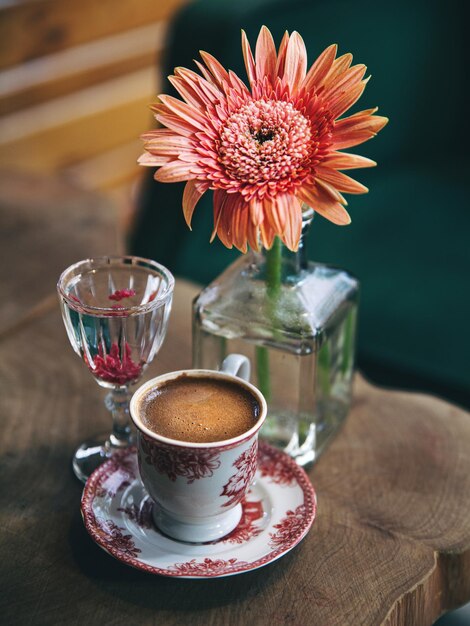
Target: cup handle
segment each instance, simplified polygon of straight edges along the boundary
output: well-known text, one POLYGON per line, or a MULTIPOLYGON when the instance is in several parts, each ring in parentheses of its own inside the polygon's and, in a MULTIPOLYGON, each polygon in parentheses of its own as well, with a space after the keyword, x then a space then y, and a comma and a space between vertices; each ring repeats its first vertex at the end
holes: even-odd
POLYGON ((251 370, 250 361, 246 356, 239 354, 229 354, 224 360, 219 371, 239 377, 248 382, 249 382, 251 370))

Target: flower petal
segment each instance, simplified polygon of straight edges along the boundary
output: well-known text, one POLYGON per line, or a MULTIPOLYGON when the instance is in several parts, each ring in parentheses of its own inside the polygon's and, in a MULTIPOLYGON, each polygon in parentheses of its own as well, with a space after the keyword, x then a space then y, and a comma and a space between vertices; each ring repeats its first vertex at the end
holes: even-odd
POLYGON ((254 224, 250 218, 250 206, 241 194, 237 193, 227 193, 221 190, 215 190, 213 199, 214 205, 214 229, 211 238, 211 243, 217 235, 223 244, 229 248, 235 247, 244 253, 247 251, 247 243, 255 250, 259 250, 258 235, 258 227, 254 224))
POLYGON ((333 44, 324 50, 311 67, 307 74, 303 83, 303 88, 307 91, 311 91, 315 88, 318 88, 326 77, 332 66, 337 52, 337 44, 333 44))
POLYGON ((295 94, 305 78, 307 63, 307 54, 304 42, 301 36, 295 31, 294 31, 290 37, 287 49, 285 63, 284 73, 283 77, 291 89, 291 94, 295 94))
POLYGON ((255 250, 259 250, 258 235, 258 228, 252 222, 250 218, 250 207, 241 194, 231 194, 237 196, 237 200, 231 210, 232 232, 232 240, 235 247, 244 253, 247 251, 247 243, 255 250))
POLYGON ((368 193, 368 188, 346 175, 334 169, 327 167, 317 166, 316 171, 317 178, 328 183, 333 186, 336 190, 348 193, 355 194, 368 193))
POLYGON ((174 136, 174 132, 168 129, 164 128, 156 128, 158 129, 153 129, 145 132, 140 135, 140 138, 144 141, 152 140, 154 138, 162 136, 174 136))
POLYGON ((275 44, 271 33, 266 26, 262 26, 257 40, 255 52, 256 68, 256 76, 258 81, 262 81, 265 76, 273 83, 275 78, 275 74, 277 59, 275 44))
POLYGON ((191 229, 191 222, 193 213, 196 205, 199 200, 202 196, 204 192, 199 189, 196 182, 194 180, 190 180, 186 183, 184 191, 182 200, 183 208, 183 212, 185 220, 189 228, 191 229))
POLYGON ((155 116, 156 120, 169 129, 177 133, 187 137, 192 137, 195 131, 194 127, 183 120, 179 116, 168 114, 157 114, 155 116))
POLYGON ((161 182, 180 182, 196 178, 196 174, 194 173, 192 164, 183 162, 176 160, 161 167, 155 174, 155 179, 161 182))
POLYGON ((228 73, 218 60, 210 54, 200 50, 200 54, 205 64, 214 78, 214 81, 222 88, 223 81, 228 81, 228 73))
POLYGON ((229 82, 232 89, 236 90, 237 94, 243 97, 244 99, 250 96, 250 92, 246 86, 243 82, 233 71, 229 70, 229 82))
POLYGON ((361 63, 350 68, 339 75, 332 81, 329 84, 321 96, 324 98, 333 98, 342 91, 343 93, 351 88, 362 79, 366 71, 367 67, 361 63))
POLYGON ((195 90, 183 79, 177 76, 168 76, 169 81, 178 92, 185 101, 195 107, 201 108, 208 104, 207 100, 204 98, 202 98, 200 93, 195 92, 195 90))
MULTIPOLYGON (((174 69, 176 77, 180 79, 199 96, 202 102, 206 104, 218 102, 224 99, 224 94, 222 90, 210 80, 204 78, 195 72, 182 67, 178 67, 174 69)), ((200 63, 201 68, 203 67, 200 63)))
POLYGON ((213 196, 213 213, 214 227, 211 235, 210 242, 211 244, 216 237, 223 209, 228 195, 226 192, 219 189, 215 189, 213 196))
POLYGON ((195 61, 195 62, 197 66, 204 78, 208 83, 212 85, 216 88, 222 90, 221 84, 215 79, 211 73, 203 64, 196 60, 195 61))
POLYGON ((262 243, 264 248, 269 249, 272 247, 276 234, 267 220, 264 220, 260 225, 260 234, 262 243))
POLYGON ((277 197, 277 201, 283 205, 283 211, 286 218, 285 221, 285 225, 282 233, 278 233, 289 250, 297 251, 300 239, 302 224, 302 213, 301 204, 297 198, 294 195, 284 194, 277 197))
POLYGON ((368 78, 355 85, 350 89, 342 94, 328 106, 330 114, 335 119, 341 115, 347 110, 359 99, 363 92, 368 81, 368 78))
POLYGON ((251 248, 256 251, 259 251, 260 247, 259 228, 251 223, 249 223, 247 231, 248 241, 251 248))
POLYGON ((211 243, 216 235, 227 248, 233 248, 232 216, 238 202, 238 198, 239 194, 235 193, 228 193, 225 191, 217 189, 214 193, 213 197, 214 217, 214 229, 211 238, 211 243))
POLYGON ((181 101, 174 97, 162 94, 158 97, 170 111, 185 121, 196 129, 201 130, 205 130, 206 126, 206 118, 203 112, 202 112, 195 107, 191 105, 181 101))
POLYGON ((232 210, 231 217, 231 227, 232 239, 234 246, 242 252, 246 254, 247 248, 248 228, 251 223, 249 212, 249 205, 243 200, 242 196, 239 196, 238 200, 232 210))
POLYGON ((172 157, 166 156, 155 155, 145 152, 139 157, 137 161, 140 165, 144 166, 153 167, 158 167, 172 161, 172 157))
POLYGON ((352 169, 366 167, 372 167, 378 165, 375 161, 359 155, 337 152, 332 152, 323 159, 322 164, 334 169, 341 170, 352 169))
POLYGON ((290 39, 288 31, 285 31, 284 35, 282 39, 279 47, 276 65, 275 75, 278 77, 282 77, 284 74, 285 63, 288 44, 290 39))
POLYGON ((340 225, 348 225, 351 221, 349 215, 342 205, 338 202, 329 185, 317 180, 315 186, 311 187, 300 187, 297 191, 298 198, 312 208, 318 213, 333 223, 340 225))
POLYGON ((323 82, 326 87, 340 74, 347 70, 350 66, 352 62, 353 58, 352 54, 347 53, 335 59, 329 72, 323 82))
POLYGON ((164 135, 156 136, 145 142, 145 149, 151 152, 155 151, 156 154, 173 156, 177 156, 185 150, 191 150, 192 148, 189 138, 179 135, 173 134, 169 136, 164 135))
POLYGON ((263 205, 264 217, 270 224, 276 234, 280 235, 284 232, 284 228, 286 223, 287 217, 286 205, 283 201, 283 195, 279 194, 274 199, 268 196, 263 199, 263 205))
POLYGON ((262 201, 263 220, 260 224, 261 235, 264 243, 266 238, 272 245, 272 240, 275 235, 279 236, 289 249, 293 250, 297 249, 300 237, 302 218, 301 206, 298 199, 293 194, 281 193, 273 197, 264 197, 262 201))
POLYGON ((244 30, 242 30, 242 49, 247 76, 249 81, 250 85, 253 85, 256 80, 256 73, 255 64, 252 52, 246 34, 244 30))
POLYGON ((337 149, 352 147, 368 140, 375 136, 388 122, 388 118, 380 116, 370 115, 361 116, 356 114, 347 118, 345 118, 336 122, 332 133, 333 147, 337 149))
POLYGON ((251 198, 250 205, 250 211, 252 223, 257 226, 258 226, 262 223, 264 215, 263 214, 263 202, 256 197, 251 198))

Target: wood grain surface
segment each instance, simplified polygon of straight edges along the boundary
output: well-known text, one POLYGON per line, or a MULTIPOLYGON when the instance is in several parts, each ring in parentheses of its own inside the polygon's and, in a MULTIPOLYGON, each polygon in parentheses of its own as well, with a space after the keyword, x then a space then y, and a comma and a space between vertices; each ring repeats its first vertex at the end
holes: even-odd
MULTIPOLYGON (((428 626, 443 612, 470 600, 470 415, 434 397, 376 389, 357 375, 353 408, 342 431, 309 474, 318 494, 318 518, 305 540, 282 559, 256 571, 223 579, 197 581, 164 578, 136 571, 116 561, 93 543, 83 527, 79 510, 81 486, 72 474, 70 462, 75 445, 91 434, 110 428, 101 390, 69 346, 57 306, 50 306, 17 327, 10 327, 11 313, 1 318, 5 328, 0 340, 0 478, 0 613, 3 624, 53 624, 193 626, 284 625, 359 625, 428 626)), ((2 249, 14 250, 15 237, 22 240, 22 251, 14 264, 5 256, 2 264, 16 265, 21 279, 17 284, 2 270, 8 296, 23 314, 47 297, 53 298, 59 263, 68 262, 62 242, 67 241, 74 261, 90 253, 90 246, 106 241, 112 225, 89 196, 69 187, 66 201, 50 180, 51 204, 61 201, 55 212, 62 217, 52 229, 43 228, 43 256, 27 220, 28 206, 33 224, 41 221, 34 193, 27 204, 18 193, 18 207, 23 207, 21 231, 9 236, 2 230, 2 249), (77 213, 95 220, 92 230, 86 221, 75 222, 77 213), (25 301, 19 285, 29 285, 31 299, 25 301), (34 254, 35 263, 28 259, 28 249, 34 254)), ((168 335, 161 351, 145 377, 190 365, 190 303, 197 287, 179 280, 168 335)), ((14 203, 0 198, 0 213, 15 213, 14 203)))

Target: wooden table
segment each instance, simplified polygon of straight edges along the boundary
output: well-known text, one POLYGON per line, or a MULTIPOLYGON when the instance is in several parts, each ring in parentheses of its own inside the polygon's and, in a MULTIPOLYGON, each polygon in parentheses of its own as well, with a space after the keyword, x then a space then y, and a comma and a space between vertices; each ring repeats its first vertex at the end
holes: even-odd
MULTIPOLYGON (((0 472, 1 479, 0 614, 3 624, 61 624, 116 625, 142 624, 207 626, 270 625, 430 625, 441 613, 470 600, 470 415, 434 397, 376 389, 357 375, 353 408, 343 430, 310 473, 318 494, 318 518, 306 539, 284 558, 257 571, 229 578, 204 581, 175 580, 146 574, 119 563, 95 545, 84 530, 79 510, 81 486, 72 474, 70 461, 75 445, 89 435, 111 426, 100 390, 68 344, 56 301, 55 282, 62 267, 87 255, 109 252, 116 247, 114 210, 98 197, 78 190, 65 183, 8 174, 0 174, 0 203, 2 262, 0 266, 3 297, 0 318, 0 409, 1 413, 0 472)), ((178 280, 167 342, 146 376, 190 365, 190 302, 197 288, 178 280)))

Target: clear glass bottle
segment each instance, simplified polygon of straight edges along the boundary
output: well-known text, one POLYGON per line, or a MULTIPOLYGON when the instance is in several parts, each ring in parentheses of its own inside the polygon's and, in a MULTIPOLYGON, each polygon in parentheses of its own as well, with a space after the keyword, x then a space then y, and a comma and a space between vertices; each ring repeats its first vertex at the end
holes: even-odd
POLYGON ((314 213, 308 208, 303 215, 302 236, 298 252, 292 253, 278 241, 270 251, 250 252, 235 261, 195 299, 193 306, 193 367, 218 369, 228 353, 241 353, 249 357, 252 363, 252 381, 264 394, 268 402, 269 414, 260 435, 270 443, 285 450, 302 466, 315 461, 344 421, 350 407, 355 348, 356 322, 359 284, 355 278, 341 269, 307 261, 305 241, 314 213))

